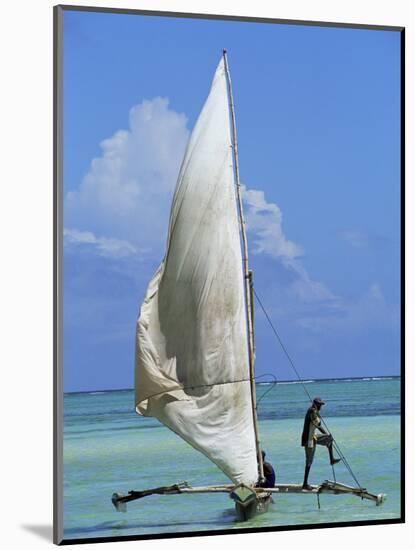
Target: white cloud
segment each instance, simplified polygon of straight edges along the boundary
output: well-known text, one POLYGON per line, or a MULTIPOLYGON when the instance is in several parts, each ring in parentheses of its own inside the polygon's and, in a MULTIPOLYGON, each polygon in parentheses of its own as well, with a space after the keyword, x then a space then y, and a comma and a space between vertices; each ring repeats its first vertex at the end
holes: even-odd
POLYGON ((113 238, 97 237, 90 231, 80 231, 76 229, 64 229, 64 242, 66 246, 76 245, 80 246, 84 245, 93 247, 99 256, 110 258, 119 258, 131 256, 137 254, 137 248, 130 243, 129 242, 113 238))
MULTIPOLYGON (((158 97, 151 100, 145 100, 130 110, 128 129, 121 129, 100 143, 101 155, 93 160, 78 189, 67 193, 64 206, 65 230, 65 246, 85 248, 104 258, 130 258, 128 262, 112 262, 111 266, 114 270, 122 263, 133 279, 141 273, 132 259, 140 259, 144 253, 159 261, 164 252, 171 199, 180 165, 189 135, 186 116, 170 109, 168 99, 158 97)), ((253 253, 268 256, 272 261, 263 263, 274 279, 267 309, 274 317, 287 319, 307 329, 313 337, 315 332, 328 333, 337 330, 365 330, 374 326, 396 326, 399 322, 398 307, 387 303, 378 284, 374 283, 362 297, 349 302, 336 295, 321 282, 313 280, 305 266, 304 251, 301 245, 287 238, 283 230, 283 216, 278 204, 267 202, 264 191, 242 188, 249 238, 253 253)), ((368 247, 369 237, 356 231, 345 231, 339 236, 356 248, 368 247)))
MULTIPOLYGON (((92 160, 90 167, 78 190, 67 193, 65 200, 65 224, 68 228, 67 241, 85 243, 90 238, 99 254, 115 257, 127 256, 144 249, 151 250, 157 258, 161 258, 164 251, 171 199, 181 161, 189 136, 186 117, 169 108, 168 99, 158 97, 151 100, 146 100, 130 109, 129 130, 119 130, 100 144, 102 151, 101 156, 92 160)), ((242 187, 247 224, 254 253, 266 255, 277 261, 290 273, 291 282, 286 292, 302 302, 336 301, 336 297, 320 282, 312 280, 301 261, 303 250, 301 246, 287 238, 282 229, 283 215, 277 204, 267 202, 263 191, 242 187)))
POLYGON ((246 214, 246 220, 248 229, 254 233, 255 253, 264 253, 276 258, 295 258, 301 256, 303 252, 302 248, 294 242, 287 239, 284 234, 282 228, 282 214, 280 208, 274 203, 268 203, 265 199, 264 192, 259 190, 249 190, 244 186, 242 186, 242 193, 244 201, 248 207, 246 214))
POLYGON ((330 291, 323 283, 312 280, 307 271, 299 260, 287 258, 283 260, 284 266, 293 271, 297 277, 291 284, 289 290, 299 299, 303 302, 330 302, 332 308, 337 307, 339 298, 330 291))
POLYGON ((312 280, 302 263, 300 259, 304 252, 301 246, 287 238, 283 232, 282 223, 283 218, 281 210, 277 204, 267 202, 263 191, 253 189, 249 190, 244 186, 242 186, 243 199, 246 206, 246 219, 248 231, 252 232, 254 247, 253 252, 265 254, 279 261, 289 271, 296 276, 290 285, 288 291, 301 301, 305 302, 328 301, 336 301, 337 299, 323 283, 312 280))
POLYGON ((141 248, 160 248, 160 254, 164 245, 171 197, 189 133, 186 126, 187 120, 185 116, 170 109, 168 99, 158 97, 151 100, 146 100, 130 109, 128 130, 119 130, 111 137, 101 142, 102 155, 92 160, 90 167, 78 190, 68 192, 65 198, 65 225, 81 231, 90 231, 97 235, 111 235, 111 238, 130 242, 134 246, 141 248))

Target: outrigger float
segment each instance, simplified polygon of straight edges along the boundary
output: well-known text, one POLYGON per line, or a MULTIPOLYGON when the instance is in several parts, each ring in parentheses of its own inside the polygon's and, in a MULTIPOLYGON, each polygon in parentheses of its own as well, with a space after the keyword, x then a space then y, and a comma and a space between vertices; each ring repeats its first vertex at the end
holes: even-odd
POLYGON ((244 521, 268 510, 273 496, 287 493, 318 494, 350 494, 381 504, 385 495, 374 495, 359 487, 352 487, 333 481, 326 481, 307 490, 296 484, 278 484, 271 488, 257 487, 259 480, 265 480, 257 414, 255 375, 254 299, 253 274, 249 268, 246 226, 243 214, 242 187, 240 182, 234 105, 226 49, 214 74, 209 94, 190 137, 182 162, 172 202, 165 257, 150 282, 141 308, 136 330, 135 377, 135 408, 138 415, 154 417, 213 462, 230 480, 233 484, 198 487, 183 483, 141 491, 131 491, 125 496, 114 492, 112 502, 118 511, 126 511, 126 503, 154 494, 164 495, 206 493, 227 493, 234 500, 237 519, 244 521))

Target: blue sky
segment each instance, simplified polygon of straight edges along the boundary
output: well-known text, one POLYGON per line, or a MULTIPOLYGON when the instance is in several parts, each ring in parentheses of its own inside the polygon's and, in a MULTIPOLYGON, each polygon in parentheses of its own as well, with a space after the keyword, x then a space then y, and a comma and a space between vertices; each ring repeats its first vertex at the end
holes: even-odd
MULTIPOLYGON (((303 378, 397 375, 400 368, 400 34, 395 32, 337 28, 199 20, 66 11, 64 18, 64 391, 127 388, 133 386, 134 337, 135 321, 148 282, 163 256, 170 202, 181 158, 191 130, 204 101, 223 47, 228 48, 236 108, 240 163, 252 266, 257 290, 303 378)), ((270 373, 282 380, 296 378, 257 306, 256 322, 257 374, 270 373)))

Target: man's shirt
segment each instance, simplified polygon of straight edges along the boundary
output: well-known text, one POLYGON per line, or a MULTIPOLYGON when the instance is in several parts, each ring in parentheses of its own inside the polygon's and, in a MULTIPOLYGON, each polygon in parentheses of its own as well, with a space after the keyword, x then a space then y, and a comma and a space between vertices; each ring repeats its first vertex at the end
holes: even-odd
POLYGON ((265 462, 264 461, 263 466, 265 481, 261 486, 267 488, 274 487, 275 483, 276 477, 274 469, 270 463, 269 462, 265 462))
POLYGON ((314 447, 314 435, 315 431, 321 424, 321 419, 316 408, 312 405, 307 411, 304 421, 304 425, 302 434, 301 445, 305 447, 314 447))

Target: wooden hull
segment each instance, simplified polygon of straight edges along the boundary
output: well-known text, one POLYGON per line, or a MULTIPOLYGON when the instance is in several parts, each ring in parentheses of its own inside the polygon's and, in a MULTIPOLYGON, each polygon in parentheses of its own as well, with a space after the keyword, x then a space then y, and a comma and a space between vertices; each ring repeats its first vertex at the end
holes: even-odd
POLYGON ((239 521, 247 521, 253 518, 257 515, 267 512, 270 504, 272 501, 272 495, 268 493, 257 494, 254 489, 253 489, 242 484, 231 490, 230 496, 235 502, 235 509, 238 522, 239 521))

